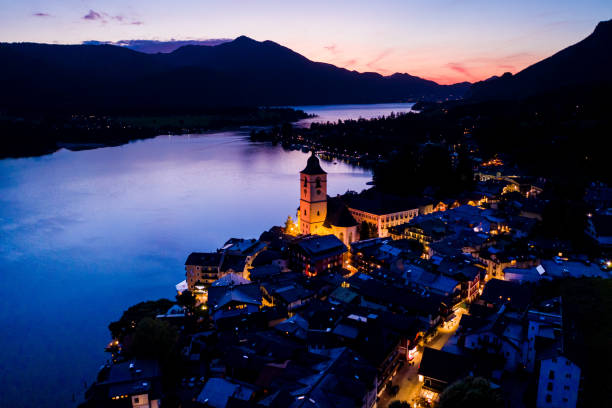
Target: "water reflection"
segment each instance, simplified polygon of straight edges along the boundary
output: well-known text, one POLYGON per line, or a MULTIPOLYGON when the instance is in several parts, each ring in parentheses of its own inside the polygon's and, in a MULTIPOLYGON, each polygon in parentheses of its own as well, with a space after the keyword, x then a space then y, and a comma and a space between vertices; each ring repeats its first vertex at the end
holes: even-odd
MULTIPOLYGON (((93 380, 98 366, 106 359, 102 349, 108 338, 106 326, 128 306, 141 300, 173 296, 172 286, 183 278, 183 261, 191 250, 215 250, 229 237, 257 237, 264 229, 283 223, 288 214, 294 216, 298 203, 298 172, 303 168, 307 155, 301 152, 288 152, 278 147, 249 143, 244 132, 227 132, 203 135, 163 136, 118 147, 76 152, 64 150, 45 157, 0 161, 0 321, 6 334, 0 338, 0 406, 70 406, 73 393, 81 394, 83 382, 93 380)), ((370 172, 341 163, 334 165, 322 162, 329 174, 329 194, 344 193, 347 189, 362 190, 371 178, 370 172)))
POLYGON ((364 104, 342 105, 327 105, 305 106, 297 106, 293 108, 304 110, 305 112, 317 115, 316 117, 302 120, 298 122, 298 126, 303 127, 308 127, 311 123, 316 122, 324 123, 329 122, 337 122, 338 120, 359 119, 359 118, 368 119, 384 116, 388 116, 392 113, 401 113, 410 112, 414 103, 388 103, 386 104, 364 104))

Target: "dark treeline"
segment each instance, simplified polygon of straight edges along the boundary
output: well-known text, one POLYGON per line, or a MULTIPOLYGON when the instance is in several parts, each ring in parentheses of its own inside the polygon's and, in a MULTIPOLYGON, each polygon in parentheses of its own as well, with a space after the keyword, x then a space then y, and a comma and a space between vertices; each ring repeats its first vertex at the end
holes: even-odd
POLYGON ((221 108, 182 112, 168 111, 95 111, 85 114, 70 114, 63 112, 48 112, 44 114, 35 112, 19 113, 0 113, 0 158, 33 156, 51 153, 63 147, 77 150, 96 147, 121 145, 132 140, 154 137, 161 134, 175 134, 207 131, 246 125, 257 126, 266 126, 286 122, 291 122, 307 117, 305 112, 282 108, 221 108))

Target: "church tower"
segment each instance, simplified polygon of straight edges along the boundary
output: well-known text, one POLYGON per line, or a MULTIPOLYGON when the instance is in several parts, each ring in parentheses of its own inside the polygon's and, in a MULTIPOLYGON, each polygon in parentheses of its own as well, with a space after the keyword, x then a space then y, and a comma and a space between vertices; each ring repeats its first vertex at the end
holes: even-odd
POLYGON ((325 233, 323 225, 326 218, 327 210, 327 173, 321 168, 319 160, 313 152, 307 162, 307 166, 300 173, 300 195, 299 222, 300 234, 321 234, 325 233))

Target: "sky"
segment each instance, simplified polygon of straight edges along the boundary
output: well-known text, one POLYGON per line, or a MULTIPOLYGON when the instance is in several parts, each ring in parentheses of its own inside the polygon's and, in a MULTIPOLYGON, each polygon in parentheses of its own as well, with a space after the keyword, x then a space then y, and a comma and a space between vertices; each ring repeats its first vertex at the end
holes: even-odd
POLYGON ((288 47, 312 60, 325 62, 361 72, 376 72, 387 75, 397 72, 408 73, 445 84, 466 81, 473 82, 506 72, 514 73, 582 39, 592 32, 598 21, 612 19, 612 0, 408 0, 346 1, 342 0, 312 1, 219 0, 215 1, 197 0, 0 0, 0 42, 81 43, 85 41, 109 41, 148 40, 169 41, 227 39, 245 35, 260 41, 271 40, 288 47))

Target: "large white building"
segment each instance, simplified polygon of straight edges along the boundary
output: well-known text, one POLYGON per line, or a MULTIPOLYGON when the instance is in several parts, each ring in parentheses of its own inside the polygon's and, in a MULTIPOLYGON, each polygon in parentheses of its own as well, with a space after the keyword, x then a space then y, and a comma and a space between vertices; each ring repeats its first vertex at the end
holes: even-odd
POLYGON ((581 370, 579 367, 567 358, 560 354, 556 356, 551 356, 540 360, 540 366, 538 378, 537 408, 575 408, 576 406, 579 389, 581 370))

